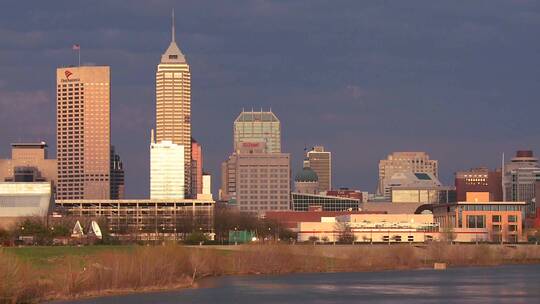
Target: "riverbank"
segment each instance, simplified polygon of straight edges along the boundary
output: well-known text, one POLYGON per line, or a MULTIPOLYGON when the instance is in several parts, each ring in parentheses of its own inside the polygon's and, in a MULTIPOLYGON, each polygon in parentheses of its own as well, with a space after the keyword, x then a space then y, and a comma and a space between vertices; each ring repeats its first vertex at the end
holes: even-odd
POLYGON ((13 248, 0 250, 0 302, 15 303, 37 302, 56 299, 66 299, 124 293, 163 290, 194 286, 200 278, 212 276, 258 274, 274 274, 320 272, 355 272, 385 270, 400 270, 432 267, 434 262, 443 262, 451 266, 486 266, 508 264, 523 264, 540 263, 540 246, 519 245, 515 246, 487 245, 451 245, 440 243, 418 246, 406 244, 396 245, 316 245, 257 245, 235 246, 185 246, 173 245, 157 246, 65 247, 41 247, 13 248))

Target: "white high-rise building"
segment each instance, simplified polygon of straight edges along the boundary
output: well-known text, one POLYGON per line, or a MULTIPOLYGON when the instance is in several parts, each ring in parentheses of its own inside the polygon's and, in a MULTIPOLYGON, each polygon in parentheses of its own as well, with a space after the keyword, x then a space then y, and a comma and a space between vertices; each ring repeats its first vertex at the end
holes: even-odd
POLYGON ((185 195, 185 182, 184 178, 185 174, 184 165, 184 146, 172 143, 171 141, 163 141, 155 143, 152 135, 152 142, 150 147, 151 151, 150 198, 153 199, 169 199, 171 198, 184 199, 185 195))

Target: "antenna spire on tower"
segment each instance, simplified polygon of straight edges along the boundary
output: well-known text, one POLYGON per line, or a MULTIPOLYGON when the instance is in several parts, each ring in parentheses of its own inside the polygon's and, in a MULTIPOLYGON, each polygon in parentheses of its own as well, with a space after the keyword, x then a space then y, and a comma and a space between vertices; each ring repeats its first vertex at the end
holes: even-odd
POLYGON ((172 29, 171 33, 172 37, 171 41, 174 42, 175 42, 175 22, 174 11, 174 7, 172 10, 172 29))

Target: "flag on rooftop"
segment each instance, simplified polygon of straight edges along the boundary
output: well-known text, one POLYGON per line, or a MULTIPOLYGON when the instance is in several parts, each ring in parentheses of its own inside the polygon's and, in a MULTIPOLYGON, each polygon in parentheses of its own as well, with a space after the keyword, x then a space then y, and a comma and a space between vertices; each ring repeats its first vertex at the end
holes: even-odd
POLYGON ((80 45, 79 44, 75 44, 72 46, 72 50, 77 51, 75 50, 80 50, 80 45))

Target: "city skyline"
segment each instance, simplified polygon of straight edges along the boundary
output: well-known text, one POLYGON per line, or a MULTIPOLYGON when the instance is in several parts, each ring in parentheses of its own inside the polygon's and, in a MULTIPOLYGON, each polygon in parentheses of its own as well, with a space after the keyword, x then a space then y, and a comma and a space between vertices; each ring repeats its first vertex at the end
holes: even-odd
MULTIPOLYGON (((294 33, 280 37, 265 31, 267 25, 253 17, 261 16, 271 21, 286 17, 276 31, 284 33, 302 23, 308 13, 315 13, 314 26, 323 26, 331 21, 315 14, 324 5, 318 4, 296 19, 284 11, 290 4, 269 3, 263 7, 246 6, 249 14, 225 28, 201 27, 203 22, 186 16, 179 20, 177 39, 190 60, 193 77, 193 135, 202 144, 206 169, 213 175, 215 190, 219 177, 219 164, 230 152, 231 124, 242 108, 272 108, 282 122, 283 152, 294 154, 290 165, 295 170, 300 167, 304 146, 325 145, 333 154, 334 187, 348 186, 373 192, 377 184, 377 162, 393 151, 426 151, 432 158, 440 161, 440 175, 444 184, 451 184, 454 172, 477 166, 499 167, 501 154, 523 149, 540 150, 540 145, 535 137, 539 130, 534 115, 538 94, 533 87, 537 85, 536 70, 538 42, 533 42, 526 51, 520 46, 539 22, 530 17, 521 21, 510 17, 538 13, 539 7, 522 2, 511 8, 490 9, 478 20, 482 7, 472 4, 467 12, 449 4, 443 5, 453 9, 446 13, 436 7, 426 6, 418 13, 405 12, 403 23, 415 28, 428 24, 430 13, 456 18, 418 33, 395 28, 400 22, 386 18, 387 24, 374 21, 373 16, 391 16, 393 9, 375 5, 358 8, 359 13, 368 19, 358 23, 337 22, 334 28, 294 42, 294 33), (253 22, 254 29, 244 29, 244 36, 281 43, 281 49, 268 48, 268 43, 247 48, 242 34, 232 31, 246 21, 253 22), (434 47, 424 50, 434 41, 442 43, 437 34, 462 43, 454 44, 452 56, 460 57, 464 62, 450 60, 446 51, 434 47), (314 76, 313 63, 328 67, 330 74, 314 76), (390 38, 400 34, 415 39, 395 41, 396 52, 390 38), (349 42, 332 40, 332 34, 349 35, 349 42), (359 51, 364 55, 358 62, 352 54, 359 51), (334 48, 324 48, 324 42, 333 42, 334 48), (320 62, 322 53, 332 54, 320 62), (457 35, 466 28, 466 37, 457 35), (313 125, 312 121, 319 121, 321 126, 313 125), (261 37, 250 36, 259 31, 261 37), (319 106, 307 109, 313 103, 319 106), (389 27, 388 37, 383 35, 389 27)), ((52 23, 39 18, 41 12, 49 9, 39 4, 27 13, 14 6, 0 13, 7 39, 1 42, 7 60, 0 62, 0 121, 0 156, 9 156, 9 144, 18 141, 32 142, 44 140, 49 144, 51 157, 55 155, 55 103, 53 85, 55 68, 75 62, 71 44, 81 44, 82 61, 111 66, 112 139, 126 166, 126 193, 128 197, 148 197, 149 173, 148 130, 153 127, 154 79, 155 65, 170 35, 169 16, 173 3, 164 1, 152 9, 137 1, 126 12, 112 4, 109 8, 64 7, 73 14, 52 23), (85 8, 103 19, 113 13, 122 15, 117 21, 84 19, 85 8), (26 24, 14 22, 11 15, 28 16, 26 24), (141 34, 144 39, 134 34, 142 28, 137 22, 147 26, 141 34), (148 8, 148 17, 140 15, 148 8), (131 64, 140 60, 141 64, 136 67, 131 64)), ((233 21, 233 12, 224 10, 225 17, 233 21)), ((299 12, 305 4, 299 4, 292 12, 299 12)), ((188 5, 185 10, 194 12, 194 8, 188 5)), ((218 18, 211 12, 207 18, 218 18)))

